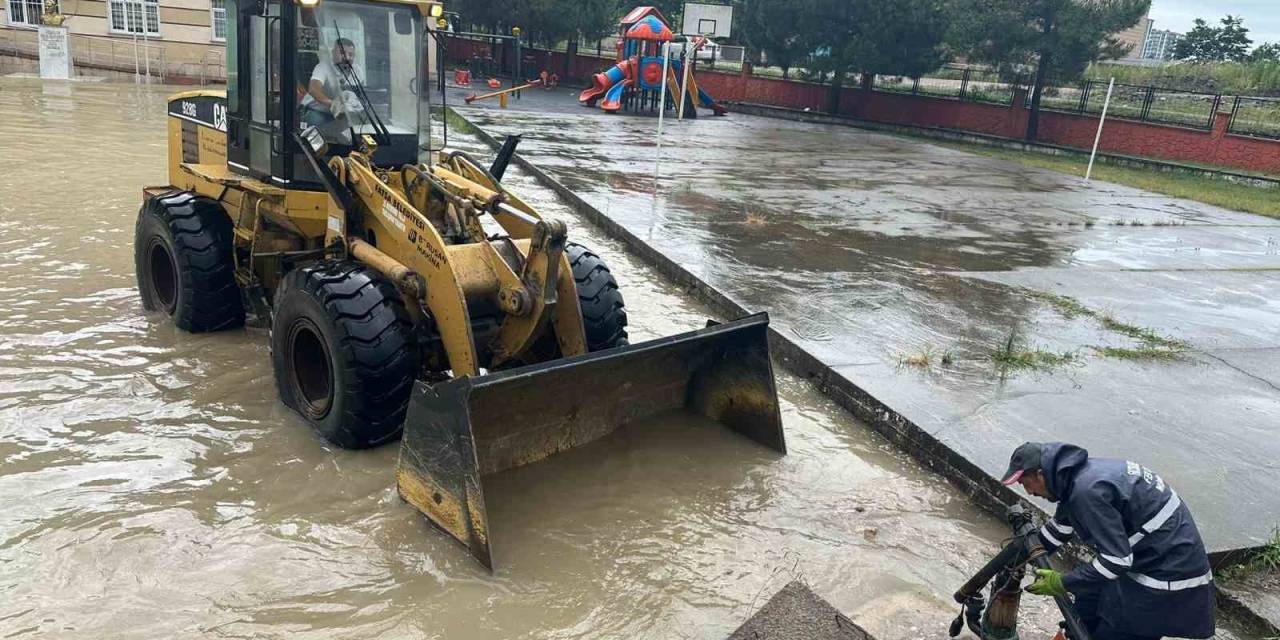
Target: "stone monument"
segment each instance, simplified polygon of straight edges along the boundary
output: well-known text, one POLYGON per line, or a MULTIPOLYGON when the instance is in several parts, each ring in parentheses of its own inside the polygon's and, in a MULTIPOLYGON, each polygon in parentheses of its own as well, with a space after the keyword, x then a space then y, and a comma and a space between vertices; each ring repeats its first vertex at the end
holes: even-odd
POLYGON ((41 18, 41 24, 38 28, 38 42, 40 75, 41 79, 68 80, 72 78, 72 57, 68 30, 63 24, 66 17, 58 12, 57 0, 46 0, 41 18))

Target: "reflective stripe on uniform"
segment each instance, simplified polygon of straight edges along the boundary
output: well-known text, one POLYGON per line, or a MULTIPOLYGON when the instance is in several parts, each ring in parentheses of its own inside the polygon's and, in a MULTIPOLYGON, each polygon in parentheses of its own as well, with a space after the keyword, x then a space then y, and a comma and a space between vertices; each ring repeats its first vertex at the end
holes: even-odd
POLYGON ((1042 526, 1040 530, 1041 535, 1050 543, 1056 547, 1060 547, 1063 546, 1063 542, 1056 538, 1049 530, 1047 526, 1042 526))
POLYGON ((1074 533, 1074 528, 1057 522, 1056 519, 1051 519, 1046 523, 1057 531, 1064 535, 1069 536, 1074 533))
POLYGON ((1169 591, 1176 591, 1188 589, 1210 584, 1213 579, 1212 571, 1197 577, 1182 580, 1168 581, 1155 579, 1143 574, 1133 572, 1129 572, 1127 575, 1140 584, 1155 589, 1169 591))
POLYGON ((1180 499, 1176 492, 1171 490, 1171 495, 1165 504, 1157 514, 1147 522, 1142 525, 1141 530, 1129 537, 1129 542, 1131 546, 1142 540, 1148 534, 1154 532, 1164 525, 1168 520, 1174 514, 1181 504, 1180 499))
POLYGON ((1117 566, 1126 567, 1132 566, 1133 559, 1133 555, 1132 553, 1127 556, 1122 558, 1099 553, 1099 556, 1103 559, 1112 564, 1117 566))
POLYGON ((1099 560, 1095 558, 1091 565, 1106 578, 1110 580, 1114 580, 1118 578, 1118 575, 1114 573, 1101 564, 1099 560))

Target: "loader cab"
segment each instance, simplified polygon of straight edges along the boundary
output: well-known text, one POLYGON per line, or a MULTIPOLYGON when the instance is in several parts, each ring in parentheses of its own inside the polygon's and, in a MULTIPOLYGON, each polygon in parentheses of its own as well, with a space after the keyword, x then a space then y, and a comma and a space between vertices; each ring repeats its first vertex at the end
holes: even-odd
POLYGON ((232 171, 286 188, 322 190, 323 186, 294 136, 313 124, 327 143, 326 155, 346 155, 367 134, 378 141, 373 161, 378 166, 394 167, 418 163, 420 123, 425 120, 426 104, 424 50, 424 15, 431 5, 403 0, 227 0, 228 13, 238 18, 227 36, 228 78, 226 115, 228 165, 232 171))

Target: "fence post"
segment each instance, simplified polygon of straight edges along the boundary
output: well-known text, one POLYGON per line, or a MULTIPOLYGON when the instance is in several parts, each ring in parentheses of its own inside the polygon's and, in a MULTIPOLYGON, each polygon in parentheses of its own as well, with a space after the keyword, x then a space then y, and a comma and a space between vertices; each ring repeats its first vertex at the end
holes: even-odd
POLYGON ((965 97, 970 79, 970 74, 971 70, 966 67, 963 72, 962 77, 962 82, 959 94, 959 97, 962 101, 965 97))
POLYGON ((1087 80, 1082 90, 1080 101, 1076 112, 1081 114, 1086 113, 1089 98, 1093 85, 1093 80, 1087 80))
POLYGON ((1148 121, 1151 107, 1153 102, 1155 89, 1154 85, 1147 87, 1147 92, 1143 104, 1140 116, 1140 120, 1144 122, 1148 121))

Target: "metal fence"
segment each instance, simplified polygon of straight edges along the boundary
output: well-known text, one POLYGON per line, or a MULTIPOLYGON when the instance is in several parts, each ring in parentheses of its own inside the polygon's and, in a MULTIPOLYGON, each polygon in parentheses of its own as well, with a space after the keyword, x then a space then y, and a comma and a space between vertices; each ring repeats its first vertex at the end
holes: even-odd
MULTIPOLYGON (((1183 91, 1151 86, 1115 84, 1107 116, 1161 124, 1168 124, 1207 130, 1211 130, 1223 98, 1220 94, 1183 91)), ((1102 112, 1106 99, 1108 81, 1087 81, 1076 86, 1051 83, 1046 86, 1041 102, 1041 109, 1096 115, 1102 112)))
POLYGON ((1004 105, 1012 105, 1016 91, 1023 83, 1018 79, 1009 79, 992 70, 969 68, 943 70, 939 77, 910 78, 898 76, 876 75, 872 88, 879 91, 948 98, 1004 105))
POLYGON ((1233 134, 1276 139, 1280 139, 1280 98, 1244 97, 1236 97, 1233 104, 1228 132, 1233 134))

